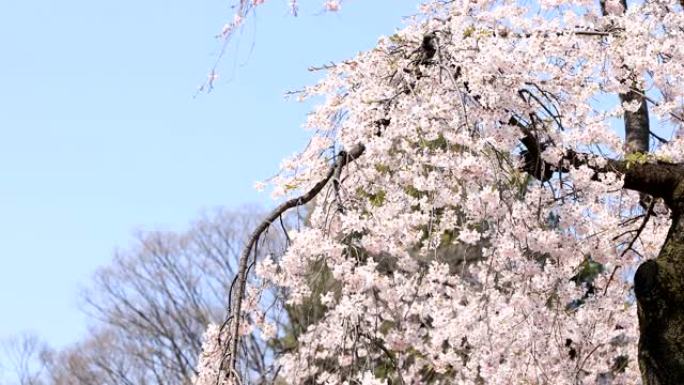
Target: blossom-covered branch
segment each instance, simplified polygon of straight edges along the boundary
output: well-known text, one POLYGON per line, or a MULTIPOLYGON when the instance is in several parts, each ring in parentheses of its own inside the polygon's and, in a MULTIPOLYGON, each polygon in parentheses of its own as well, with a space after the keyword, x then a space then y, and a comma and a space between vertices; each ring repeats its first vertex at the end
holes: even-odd
POLYGON ((281 204, 270 213, 255 229, 248 239, 239 258, 239 268, 232 287, 237 283, 235 292, 231 294, 231 300, 230 315, 232 332, 230 338, 229 365, 226 376, 230 377, 236 374, 237 352, 240 336, 241 310, 246 287, 249 261, 255 246, 264 232, 279 218, 290 209, 307 204, 318 195, 334 176, 338 176, 343 168, 363 154, 365 147, 361 144, 357 144, 348 151, 341 151, 337 154, 335 162, 331 165, 327 175, 315 184, 309 191, 298 197, 289 200, 281 204))

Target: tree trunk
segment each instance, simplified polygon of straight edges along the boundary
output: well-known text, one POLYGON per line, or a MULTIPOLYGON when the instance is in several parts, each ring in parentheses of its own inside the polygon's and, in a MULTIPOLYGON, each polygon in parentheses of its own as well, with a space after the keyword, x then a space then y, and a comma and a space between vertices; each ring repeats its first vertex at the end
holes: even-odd
POLYGON ((672 211, 672 224, 663 247, 655 260, 649 260, 641 264, 636 273, 634 281, 640 328, 639 353, 639 363, 644 385, 684 385, 684 216, 684 182, 680 182, 673 192, 673 202, 669 204, 672 211))

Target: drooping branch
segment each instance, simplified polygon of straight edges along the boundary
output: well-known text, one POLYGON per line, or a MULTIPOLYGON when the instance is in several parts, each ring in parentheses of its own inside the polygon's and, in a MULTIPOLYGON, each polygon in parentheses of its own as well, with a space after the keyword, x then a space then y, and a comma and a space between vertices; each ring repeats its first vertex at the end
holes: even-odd
POLYGON ((365 146, 359 143, 348 151, 340 151, 337 155, 335 161, 330 167, 325 177, 319 181, 309 190, 301 196, 288 200, 277 207, 257 226, 248 239, 242 251, 239 261, 239 268, 234 283, 237 283, 236 292, 234 296, 234 303, 230 304, 230 315, 232 319, 229 352, 229 366, 227 370, 227 376, 237 376, 236 366, 239 340, 240 316, 242 303, 246 288, 249 258, 260 237, 270 226, 274 222, 290 209, 304 205, 318 195, 334 176, 339 174, 346 165, 360 157, 365 152, 365 146))

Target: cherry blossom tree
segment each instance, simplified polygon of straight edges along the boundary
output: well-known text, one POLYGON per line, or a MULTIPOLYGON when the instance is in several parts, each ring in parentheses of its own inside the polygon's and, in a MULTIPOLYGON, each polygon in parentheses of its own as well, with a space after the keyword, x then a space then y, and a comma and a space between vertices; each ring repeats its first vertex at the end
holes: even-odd
MULTIPOLYGON (((437 0, 426 2, 402 30, 379 39, 375 48, 327 68, 326 78, 302 92, 301 97, 321 96, 325 99, 308 118, 312 140, 302 152, 283 162, 280 173, 269 181, 275 196, 286 199, 257 227, 243 249, 231 296, 231 314, 224 324, 208 327, 195 385, 249 383, 250 375, 239 358, 239 340, 256 328, 273 337, 274 326, 260 317, 259 292, 270 285, 282 288, 293 308, 313 300, 325 309, 297 336, 296 347, 277 354, 278 380, 288 384, 622 384, 671 385, 684 383, 684 139, 681 133, 684 114, 684 5, 682 1, 652 0, 627 4, 624 0, 591 1, 437 0), (289 249, 281 259, 256 259, 258 241, 284 212, 310 202, 315 202, 309 225, 288 235, 289 249), (327 274, 334 283, 325 294, 311 290, 314 275, 327 274)), ((240 1, 237 22, 263 1, 240 1)))

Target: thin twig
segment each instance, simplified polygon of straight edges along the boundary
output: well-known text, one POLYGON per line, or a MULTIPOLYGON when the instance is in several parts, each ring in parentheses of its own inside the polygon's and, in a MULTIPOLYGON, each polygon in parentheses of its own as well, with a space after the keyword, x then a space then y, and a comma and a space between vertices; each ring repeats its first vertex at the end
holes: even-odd
MULTIPOLYGON (((629 243, 626 249, 624 249, 620 256, 621 259, 625 255, 627 251, 631 250, 636 251, 632 249, 633 246, 637 239, 638 239, 645 228, 653 212, 654 207, 657 199, 653 199, 649 206, 642 222, 639 227, 636 231, 636 234, 629 243)), ((615 266, 613 270, 605 287, 603 294, 605 296, 617 270, 620 266, 615 266)), ((628 233, 628 232, 621 234, 624 235, 628 233)))
POLYGON ((653 132, 654 131, 649 130, 649 134, 653 137, 659 141, 663 144, 665 144, 669 143, 669 141, 661 137, 653 132))

